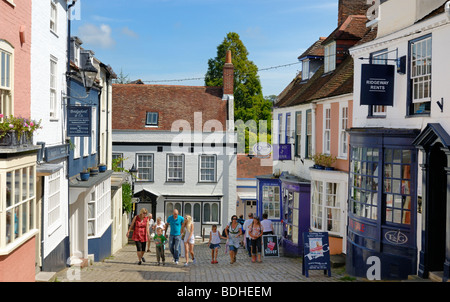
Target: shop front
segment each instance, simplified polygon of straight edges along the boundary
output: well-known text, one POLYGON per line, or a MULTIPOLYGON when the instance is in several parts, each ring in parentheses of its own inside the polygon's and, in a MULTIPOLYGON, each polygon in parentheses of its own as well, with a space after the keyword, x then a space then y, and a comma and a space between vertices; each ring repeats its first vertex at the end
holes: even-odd
POLYGON ((417 150, 412 143, 419 133, 416 129, 353 128, 349 130, 350 136, 350 147, 349 188, 346 271, 351 275, 363 277, 367 276, 368 269, 372 267, 373 261, 367 261, 369 257, 377 256, 380 266, 380 275, 382 280, 408 279, 408 275, 415 275, 417 268, 417 244, 416 239, 417 217, 417 150))

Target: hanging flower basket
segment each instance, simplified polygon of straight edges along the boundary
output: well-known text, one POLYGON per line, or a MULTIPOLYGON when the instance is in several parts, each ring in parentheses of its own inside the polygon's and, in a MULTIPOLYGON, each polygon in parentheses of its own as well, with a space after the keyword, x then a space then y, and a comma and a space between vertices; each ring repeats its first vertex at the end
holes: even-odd
POLYGON ((41 128, 40 124, 30 120, 22 118, 18 118, 11 116, 9 118, 5 118, 1 113, 0 115, 0 146, 11 146, 32 145, 33 141, 33 134, 36 130, 41 128))

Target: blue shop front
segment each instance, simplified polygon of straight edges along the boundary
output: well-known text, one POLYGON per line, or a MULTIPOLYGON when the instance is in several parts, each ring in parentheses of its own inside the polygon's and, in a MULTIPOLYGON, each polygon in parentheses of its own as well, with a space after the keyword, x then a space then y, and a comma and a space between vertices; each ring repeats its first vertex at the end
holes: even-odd
POLYGON ((280 177, 274 177, 273 175, 257 176, 257 214, 260 218, 264 213, 268 213, 268 218, 281 227, 276 230, 277 235, 281 236, 281 244, 285 256, 301 256, 303 252, 302 233, 309 231, 310 221, 310 181, 283 172, 280 177))

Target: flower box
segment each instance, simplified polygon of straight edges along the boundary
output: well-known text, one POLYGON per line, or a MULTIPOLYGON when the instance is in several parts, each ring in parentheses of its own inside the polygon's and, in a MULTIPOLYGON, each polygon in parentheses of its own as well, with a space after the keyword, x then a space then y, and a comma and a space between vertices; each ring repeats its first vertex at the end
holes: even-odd
POLYGON ((7 131, 5 132, 1 132, 0 135, 0 146, 13 146, 28 145, 32 145, 33 142, 32 135, 28 135, 23 133, 21 135, 16 131, 7 131))

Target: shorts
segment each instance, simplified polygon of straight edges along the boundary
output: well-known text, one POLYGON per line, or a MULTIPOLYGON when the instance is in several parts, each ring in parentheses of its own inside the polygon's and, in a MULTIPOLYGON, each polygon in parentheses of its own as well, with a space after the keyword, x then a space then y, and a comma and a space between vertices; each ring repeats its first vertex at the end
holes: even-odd
POLYGON ((220 244, 212 244, 212 242, 209 246, 210 249, 213 249, 220 248, 220 244))
POLYGON ((135 241, 135 242, 137 249, 138 252, 144 252, 146 248, 146 242, 135 241))
POLYGON ((229 247, 228 247, 230 251, 233 251, 237 253, 238 249, 237 247, 233 245, 229 245, 229 247))

